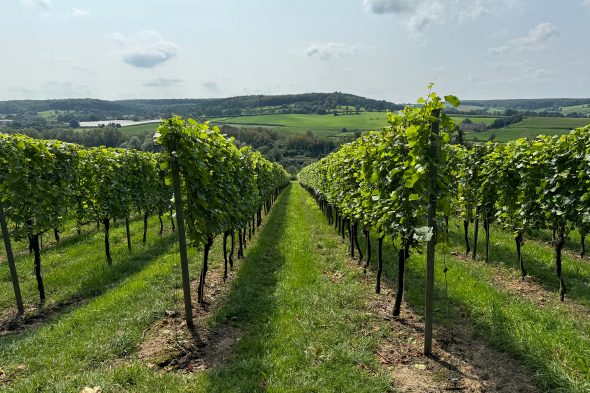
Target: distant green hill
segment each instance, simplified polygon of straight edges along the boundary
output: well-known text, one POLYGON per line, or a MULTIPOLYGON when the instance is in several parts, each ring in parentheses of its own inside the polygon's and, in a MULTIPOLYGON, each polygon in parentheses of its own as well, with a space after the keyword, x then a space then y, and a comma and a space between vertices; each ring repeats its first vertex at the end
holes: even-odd
POLYGON ((30 100, 0 101, 0 114, 32 115, 50 111, 74 113, 79 120, 102 120, 134 116, 145 118, 166 117, 173 113, 185 116, 203 117, 214 117, 280 113, 311 114, 325 113, 339 107, 347 107, 350 111, 354 111, 356 107, 371 111, 377 111, 401 109, 402 106, 383 100, 376 100, 350 94, 337 92, 333 93, 316 93, 281 95, 255 95, 223 98, 201 99, 146 99, 111 101, 92 99, 30 100))
POLYGON ((462 105, 486 108, 509 109, 514 109, 526 111, 530 110, 535 111, 549 110, 560 111, 560 107, 565 107, 582 105, 586 105, 590 104, 590 98, 540 98, 538 99, 506 99, 484 100, 462 100, 462 105))
MULTIPOLYGON (((346 93, 335 92, 277 95, 253 95, 222 98, 190 99, 141 99, 110 101, 94 99, 24 100, 0 101, 0 118, 16 119, 21 127, 33 127, 37 128, 66 123, 73 119, 79 121, 87 121, 121 119, 153 119, 178 114, 186 117, 211 118, 291 114, 330 114, 335 111, 347 114, 359 112, 376 112, 401 109, 402 105, 383 100, 377 100, 346 93)), ((590 113, 590 98, 544 98, 540 99, 463 100, 461 111, 481 112, 481 115, 512 109, 521 111, 548 112, 552 115, 584 116, 590 113)), ((531 113, 526 116, 536 115, 531 113)))

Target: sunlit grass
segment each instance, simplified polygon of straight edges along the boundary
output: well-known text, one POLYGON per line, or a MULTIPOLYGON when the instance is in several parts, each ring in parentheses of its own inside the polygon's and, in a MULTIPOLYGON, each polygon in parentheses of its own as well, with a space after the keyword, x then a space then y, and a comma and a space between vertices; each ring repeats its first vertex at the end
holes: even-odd
MULTIPOLYGON (((148 224, 149 235, 147 244, 142 244, 143 220, 138 218, 131 221, 132 253, 128 252, 124 223, 120 220, 111 230, 111 251, 114 262, 112 268, 107 265, 104 250, 104 234, 102 229, 96 230, 94 225, 84 228, 82 235, 77 235, 73 225, 67 226, 59 243, 42 249, 41 257, 43 278, 47 297, 46 308, 76 299, 86 298, 103 292, 108 286, 141 269, 150 258, 150 254, 155 247, 161 250, 172 242, 169 221, 165 222, 167 230, 163 237, 155 236, 159 231, 159 222, 157 217, 151 217, 148 224)), ((33 255, 28 253, 26 241, 15 242, 16 263, 23 299, 26 305, 37 306, 39 299, 34 271, 33 255)), ((14 306, 14 296, 9 271, 6 265, 2 263, 0 271, 0 310, 14 306)), ((45 234, 46 243, 53 242, 53 234, 45 234)))
POLYGON ((271 219, 259 241, 251 251, 236 280, 225 307, 219 314, 218 324, 231 323, 246 333, 236 346, 233 361, 213 374, 206 385, 206 391, 220 392, 235 391, 251 392, 260 391, 285 392, 386 392, 392 390, 390 378, 380 369, 374 355, 380 339, 366 331, 371 317, 364 309, 365 300, 359 274, 351 272, 346 263, 346 250, 335 238, 329 228, 321 223, 321 214, 299 185, 294 185, 288 192, 288 204, 277 204, 275 213, 279 219, 271 219), (333 283, 327 273, 341 274, 340 281, 333 283))
MULTIPOLYGON (((494 280, 499 272, 506 272, 517 280, 520 275, 516 261, 514 242, 512 235, 492 226, 490 260, 488 264, 454 256, 464 252, 462 227, 450 223, 450 245, 438 244, 436 258, 436 282, 435 299, 437 323, 452 331, 454 324, 465 323, 464 315, 481 338, 489 344, 508 353, 528 366, 542 389, 553 392, 590 392, 590 317, 567 314, 567 308, 549 303, 542 308, 532 301, 495 285, 494 280), (445 277, 444 271, 445 263, 449 269, 445 277)), ((552 247, 537 240, 529 240, 523 248, 527 270, 547 289, 549 295, 558 298, 558 285, 554 276, 552 247)), ((590 304, 588 287, 590 268, 589 263, 566 255, 564 262, 564 273, 569 284, 571 299, 584 305, 590 304)), ((424 299, 425 265, 424 256, 415 252, 410 258, 406 281, 408 292, 407 301, 421 314, 424 309, 424 299)), ((397 261, 390 239, 386 239, 384 250, 384 268, 386 276, 393 281, 397 276, 397 261)), ((484 258, 483 231, 480 227, 479 259, 484 258)))
MULTIPOLYGON (((176 245, 151 233, 147 247, 136 250, 144 256, 139 262, 136 256, 128 255, 124 238, 115 241, 121 249, 113 265, 141 263, 134 273, 105 285, 94 298, 60 313, 31 330, 0 338, 1 368, 11 381, 2 387, 8 391, 28 392, 33 391, 59 392, 78 391, 85 386, 101 386, 104 392, 137 391, 194 392, 260 391, 265 390, 278 392, 313 391, 387 392, 392 390, 390 378, 381 369, 373 354, 379 339, 366 331, 370 315, 363 310, 364 302, 359 276, 346 267, 346 249, 337 242, 328 228, 322 227, 320 214, 300 187, 296 186, 281 195, 255 242, 248 247, 246 258, 238 263, 239 270, 225 299, 224 305, 211 320, 216 330, 229 323, 243 333, 242 339, 236 344, 229 362, 217 369, 187 375, 180 372, 165 373, 151 369, 137 360, 135 354, 147 329, 169 309, 180 308, 178 258, 176 245), (343 272, 341 282, 334 284, 324 273, 343 272)), ((100 233, 63 248, 60 252, 66 255, 78 253, 78 248, 95 247, 102 256, 100 233)), ((217 240, 211 256, 212 268, 220 268, 221 251, 217 240)), ((191 274, 197 276, 199 256, 191 250, 191 274)), ((67 293, 77 293, 73 284, 70 289, 60 292, 65 299, 67 293)), ((96 264, 107 264, 100 257, 96 264)), ((72 281, 81 278, 72 274, 72 281)))

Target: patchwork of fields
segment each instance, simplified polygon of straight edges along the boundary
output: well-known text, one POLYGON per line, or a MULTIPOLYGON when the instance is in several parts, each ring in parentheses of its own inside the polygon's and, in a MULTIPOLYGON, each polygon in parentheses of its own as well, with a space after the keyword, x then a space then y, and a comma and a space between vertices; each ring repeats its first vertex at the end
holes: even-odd
POLYGON ((493 134, 496 141, 503 142, 520 138, 533 138, 539 135, 547 135, 551 136, 564 134, 575 128, 582 127, 590 123, 590 119, 584 118, 535 117, 530 117, 522 120, 522 121, 500 129, 492 129, 477 133, 467 133, 464 139, 472 141, 488 141, 493 134))
MULTIPOLYGON (((292 135, 312 131, 316 136, 333 137, 341 137, 354 136, 355 132, 379 129, 387 124, 385 112, 362 112, 357 114, 335 116, 330 114, 324 115, 294 114, 283 114, 231 117, 209 119, 212 124, 222 125, 226 124, 234 126, 247 128, 266 127, 287 135, 292 135)), ((504 142, 520 138, 530 138, 540 135, 560 135, 568 132, 572 129, 590 124, 590 118, 529 117, 520 122, 501 129, 491 129, 481 132, 466 132, 465 139, 469 141, 488 141, 493 134, 495 141, 504 142)), ((129 136, 141 136, 155 131, 158 125, 157 123, 149 123, 121 127, 122 132, 129 136)), ((474 116, 454 115, 450 117, 458 124, 468 118, 474 123, 484 123, 488 127, 499 117, 487 116, 474 116)))
MULTIPOLYGON (((386 112, 362 112, 357 115, 338 115, 340 116, 326 115, 290 114, 232 117, 211 119, 211 122, 217 124, 225 124, 237 126, 258 127, 268 127, 280 132, 284 132, 290 134, 305 132, 309 130, 314 132, 316 135, 338 137, 346 136, 357 131, 366 131, 378 129, 384 127, 387 123, 386 112)), ((451 116, 456 123, 460 123, 465 119, 469 117, 474 123, 484 123, 489 126, 498 117, 460 116, 451 116)))
POLYGON ((341 115, 337 116, 331 115, 286 114, 274 115, 250 116, 211 119, 211 123, 253 127, 270 127, 279 132, 283 132, 290 134, 305 132, 311 129, 316 135, 327 136, 333 136, 341 133, 345 130, 349 132, 364 131, 375 129, 382 127, 386 124, 386 116, 384 112, 362 112, 357 115, 341 115))

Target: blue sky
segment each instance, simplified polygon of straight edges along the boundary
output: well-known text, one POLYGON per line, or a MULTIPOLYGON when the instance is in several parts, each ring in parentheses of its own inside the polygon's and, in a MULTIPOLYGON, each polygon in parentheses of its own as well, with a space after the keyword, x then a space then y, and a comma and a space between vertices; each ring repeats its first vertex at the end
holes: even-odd
POLYGON ((249 94, 272 94, 339 91, 398 102, 411 102, 424 93, 428 82, 435 82, 436 91, 469 99, 557 97, 590 97, 590 0, 255 0, 77 0, 1 0, 0 49, 4 59, 0 64, 0 100, 88 97, 105 99, 222 97, 249 94))

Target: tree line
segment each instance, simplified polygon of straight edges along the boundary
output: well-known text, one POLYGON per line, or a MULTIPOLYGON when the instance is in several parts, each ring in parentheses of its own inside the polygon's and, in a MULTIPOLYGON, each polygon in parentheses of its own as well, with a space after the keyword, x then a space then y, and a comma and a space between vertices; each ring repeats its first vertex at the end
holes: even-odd
POLYGON ((197 118, 235 116, 256 113, 270 107, 277 113, 323 113, 338 106, 360 106, 366 110, 379 111, 401 109, 399 105, 383 100, 377 100, 339 92, 332 93, 316 93, 281 95, 255 95, 207 99, 155 99, 108 101, 93 99, 31 100, 0 101, 0 113, 15 122, 14 127, 44 127, 51 126, 46 118, 38 115, 39 112, 53 111, 60 122, 66 123, 71 120, 82 121, 89 121, 136 117, 140 119, 169 118, 173 113, 197 118))

